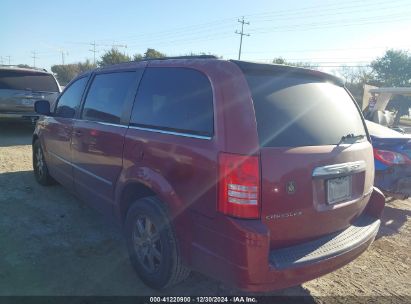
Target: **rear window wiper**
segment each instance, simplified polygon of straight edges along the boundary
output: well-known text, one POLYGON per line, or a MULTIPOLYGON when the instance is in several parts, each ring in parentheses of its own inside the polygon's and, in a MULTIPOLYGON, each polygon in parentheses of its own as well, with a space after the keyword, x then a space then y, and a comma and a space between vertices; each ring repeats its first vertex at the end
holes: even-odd
POLYGON ((352 133, 342 136, 338 144, 338 145, 340 144, 348 141, 353 143, 366 137, 364 136, 366 135, 355 135, 352 133))

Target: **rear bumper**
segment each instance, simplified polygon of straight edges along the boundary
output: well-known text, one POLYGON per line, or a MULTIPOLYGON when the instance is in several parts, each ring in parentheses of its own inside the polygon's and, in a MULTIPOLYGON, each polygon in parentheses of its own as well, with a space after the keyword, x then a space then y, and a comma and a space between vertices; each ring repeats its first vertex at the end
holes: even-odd
POLYGON ((307 265, 313 264, 345 254, 365 244, 374 239, 378 231, 381 220, 365 215, 358 219, 348 228, 342 231, 325 236, 318 239, 295 246, 274 250, 270 252, 270 265, 279 270, 303 267, 307 265))
POLYGON ((375 185, 390 196, 395 195, 411 196, 411 165, 400 165, 396 166, 390 167, 384 170, 377 170, 375 177, 375 185))
POLYGON ((362 215, 349 227, 344 230, 322 237, 318 239, 293 246, 270 251, 269 232, 254 222, 231 219, 225 224, 224 235, 214 230, 202 226, 200 221, 196 222, 194 235, 197 241, 192 243, 191 262, 193 268, 220 280, 244 290, 258 292, 275 290, 297 285, 330 272, 341 267, 350 262, 367 249, 374 239, 379 229, 381 212, 384 206, 384 197, 381 192, 375 189, 367 206, 362 215))

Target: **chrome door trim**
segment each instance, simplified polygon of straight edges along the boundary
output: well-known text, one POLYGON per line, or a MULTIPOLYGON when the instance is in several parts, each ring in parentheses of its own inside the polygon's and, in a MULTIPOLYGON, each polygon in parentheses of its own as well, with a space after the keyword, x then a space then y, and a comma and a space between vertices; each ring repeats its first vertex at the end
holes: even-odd
POLYGON ((207 136, 191 134, 182 132, 169 131, 160 129, 154 129, 150 128, 133 126, 129 126, 130 129, 134 129, 139 130, 153 132, 164 134, 180 136, 185 137, 200 139, 207 140, 211 140, 212 137, 211 136, 207 136))
POLYGON ((93 123, 99 125, 111 126, 116 127, 124 128, 128 128, 128 126, 126 125, 112 123, 97 121, 88 120, 84 119, 74 119, 72 120, 80 122, 93 123))

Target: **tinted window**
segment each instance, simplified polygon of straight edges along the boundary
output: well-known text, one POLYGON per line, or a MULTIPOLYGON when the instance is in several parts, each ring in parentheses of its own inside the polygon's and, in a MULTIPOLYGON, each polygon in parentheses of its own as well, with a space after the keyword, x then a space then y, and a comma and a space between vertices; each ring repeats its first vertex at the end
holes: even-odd
POLYGON ((124 104, 127 99, 132 97, 132 95, 135 91, 135 85, 136 72, 122 72, 120 73, 100 74, 95 76, 88 93, 85 102, 82 117, 84 119, 95 121, 114 123, 120 123, 120 120, 124 104))
POLYGON ((299 146, 308 146, 338 144, 343 136, 351 133, 357 135, 366 135, 365 130, 359 112, 351 98, 344 88, 306 75, 273 75, 258 73, 245 73, 252 95, 256 116, 258 132, 261 145, 270 147, 299 146))
POLYGON ((55 115, 57 116, 69 118, 73 118, 80 105, 82 94, 84 90, 88 78, 84 77, 79 79, 72 83, 69 87, 65 89, 58 101, 57 106, 55 111, 55 115))
POLYGON ((4 71, 0 70, 0 89, 25 90, 40 91, 55 92, 59 91, 57 84, 53 76, 49 74, 38 72, 16 71, 4 71))
POLYGON ((132 117, 132 123, 140 126, 185 132, 202 135, 211 135, 213 132, 213 98, 212 89, 209 80, 201 73, 195 70, 182 68, 147 68, 142 79, 133 110, 132 117))

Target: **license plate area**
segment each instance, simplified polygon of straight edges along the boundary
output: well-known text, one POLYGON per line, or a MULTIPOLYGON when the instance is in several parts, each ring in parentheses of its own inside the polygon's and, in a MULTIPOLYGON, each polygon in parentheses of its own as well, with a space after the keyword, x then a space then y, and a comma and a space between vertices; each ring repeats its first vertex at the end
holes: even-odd
POLYGON ((352 196, 352 176, 350 175, 351 176, 346 176, 329 179, 326 181, 327 199, 327 203, 330 204, 334 204, 342 201, 349 200, 352 196))

